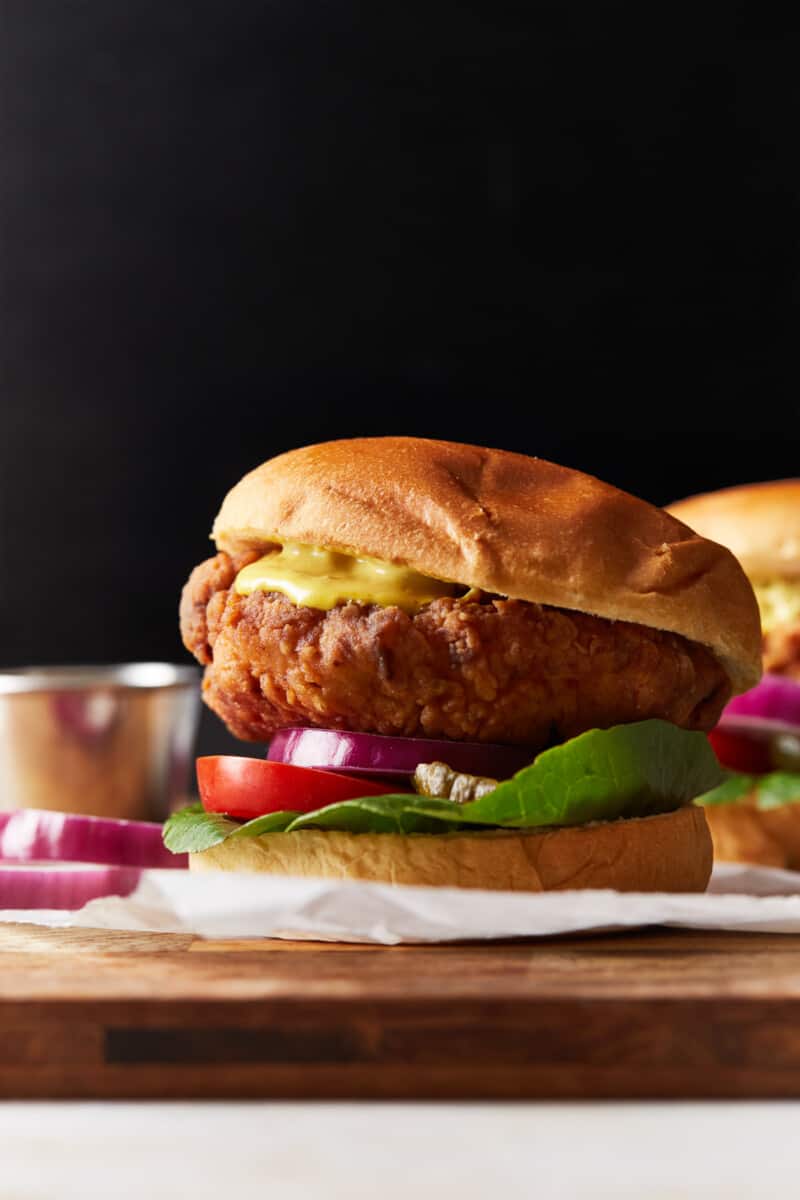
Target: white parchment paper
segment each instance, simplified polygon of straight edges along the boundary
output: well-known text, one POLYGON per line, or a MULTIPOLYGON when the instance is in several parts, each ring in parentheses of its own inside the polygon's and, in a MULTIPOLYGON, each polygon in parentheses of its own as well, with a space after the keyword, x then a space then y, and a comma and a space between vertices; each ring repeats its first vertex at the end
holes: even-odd
POLYGON ((77 912, 8 910, 0 912, 0 921, 28 922, 52 926, 190 933, 210 938, 264 937, 387 944, 542 936, 596 930, 613 930, 658 925, 698 929, 800 933, 800 874, 764 868, 723 865, 715 868, 709 891, 703 895, 619 893, 607 890, 535 894, 458 889, 403 887, 383 884, 267 877, 259 874, 203 873, 163 870, 144 871, 136 890, 127 898, 112 897, 93 901, 77 912))

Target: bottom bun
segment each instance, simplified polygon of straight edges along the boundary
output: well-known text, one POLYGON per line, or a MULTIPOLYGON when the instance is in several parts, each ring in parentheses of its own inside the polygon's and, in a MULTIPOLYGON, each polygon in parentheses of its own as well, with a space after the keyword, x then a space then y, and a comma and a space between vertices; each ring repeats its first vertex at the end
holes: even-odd
POLYGON ((706 805, 705 812, 713 843, 715 859, 719 861, 738 862, 796 870, 800 869, 800 803, 789 803, 773 809, 760 810, 746 798, 739 802, 721 805, 706 805))
POLYGON ((712 847, 703 808, 686 807, 667 814, 543 831, 492 831, 435 835, 367 834, 310 830, 271 834, 258 838, 236 838, 190 857, 191 870, 255 871, 278 875, 375 881, 409 885, 440 886, 533 892, 594 888, 633 891, 699 892, 706 889, 712 866, 712 847))

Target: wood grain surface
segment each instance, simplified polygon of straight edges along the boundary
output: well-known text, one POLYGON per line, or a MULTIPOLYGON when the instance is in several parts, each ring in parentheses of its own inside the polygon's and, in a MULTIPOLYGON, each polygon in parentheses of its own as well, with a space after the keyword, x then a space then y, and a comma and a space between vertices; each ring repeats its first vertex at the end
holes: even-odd
POLYGON ((102 1097, 445 1098, 800 1097, 800 937, 657 931, 599 937, 462 945, 383 947, 280 941, 212 942, 183 936, 3 925, 0 936, 0 1097, 102 1097))

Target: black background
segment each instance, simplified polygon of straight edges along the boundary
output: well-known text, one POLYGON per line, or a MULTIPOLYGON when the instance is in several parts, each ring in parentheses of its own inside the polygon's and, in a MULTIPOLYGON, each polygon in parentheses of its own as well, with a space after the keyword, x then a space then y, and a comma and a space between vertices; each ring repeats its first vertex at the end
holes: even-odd
POLYGON ((425 3, 160 0, 5 0, 0 45, 1 223, 0 664, 186 658, 176 632, 177 595, 188 570, 208 552, 207 533, 222 496, 244 470, 290 446, 337 436, 393 432, 427 434, 523 450, 590 471, 657 502, 739 481, 797 474, 798 430, 798 35, 762 4, 672 6, 625 3, 425 3))

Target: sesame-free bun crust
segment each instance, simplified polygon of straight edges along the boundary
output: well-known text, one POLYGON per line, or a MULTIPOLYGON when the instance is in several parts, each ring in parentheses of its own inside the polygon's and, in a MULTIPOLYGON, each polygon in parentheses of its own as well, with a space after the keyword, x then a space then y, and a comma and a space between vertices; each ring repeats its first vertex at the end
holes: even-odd
POLYGON ((706 889, 712 866, 712 849, 703 809, 686 806, 669 814, 543 831, 488 831, 437 835, 357 834, 335 831, 300 830, 290 833, 273 833, 257 838, 235 838, 189 857, 191 870, 255 871, 274 875, 356 880, 423 886, 440 886, 533 892, 606 887, 622 891, 700 892, 706 889))
POLYGON ((288 540, 401 563, 430 576, 517 599, 570 609, 674 632, 710 648, 728 674, 735 690, 747 690, 761 677, 761 646, 758 608, 745 574, 729 551, 696 535, 668 513, 583 473, 520 454, 448 442, 406 437, 346 439, 304 447, 274 458, 249 473, 227 494, 211 532, 220 550, 236 553, 288 540))
POLYGON ((705 806, 705 812, 713 843, 715 859, 719 861, 748 863, 800 871, 800 802, 788 803, 772 809, 759 810, 752 796, 737 802, 705 806))
POLYGON ((757 581, 773 579, 800 579, 800 478, 796 478, 744 485, 689 497, 668 506, 668 511, 702 535, 728 547, 741 563, 750 578, 757 581))

